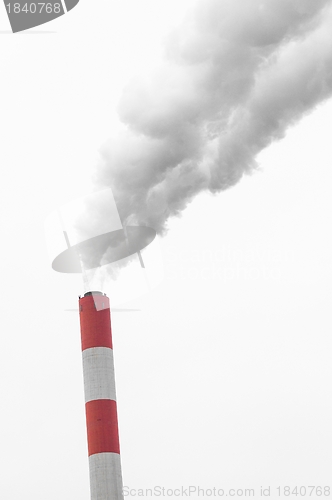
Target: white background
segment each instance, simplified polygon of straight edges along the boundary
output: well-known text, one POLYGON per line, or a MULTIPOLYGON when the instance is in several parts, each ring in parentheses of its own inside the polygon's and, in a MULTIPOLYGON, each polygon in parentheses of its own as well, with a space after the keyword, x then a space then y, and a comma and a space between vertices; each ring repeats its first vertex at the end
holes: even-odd
MULTIPOLYGON (((289 130, 285 138, 259 155, 260 169, 233 188, 213 197, 205 194, 197 197, 180 218, 169 221, 169 233, 161 242, 166 278, 156 290, 124 305, 141 311, 112 314, 123 481, 130 488, 176 487, 195 485, 205 488, 256 488, 271 486, 277 499, 275 486, 331 485, 332 404, 331 387, 331 246, 331 138, 332 102, 326 102, 289 130)), ((65 311, 68 293, 67 276, 56 276, 47 257, 44 235, 44 219, 51 210, 89 190, 89 171, 97 160, 99 147, 117 126, 116 107, 122 88, 131 75, 157 63, 161 55, 161 39, 172 24, 179 22, 190 1, 83 0, 67 15, 30 32, 11 35, 4 6, 0 6, 0 46, 1 284, 0 442, 1 446, 0 498, 6 499, 89 500, 89 487, 79 324, 78 314, 65 311)), ((83 292, 78 279, 69 291, 76 296, 83 292)))

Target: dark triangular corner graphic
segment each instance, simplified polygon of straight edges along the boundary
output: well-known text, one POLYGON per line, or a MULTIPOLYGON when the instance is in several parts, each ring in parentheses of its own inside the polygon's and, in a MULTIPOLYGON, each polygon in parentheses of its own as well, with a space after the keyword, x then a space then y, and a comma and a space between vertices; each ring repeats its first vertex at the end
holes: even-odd
POLYGON ((79 2, 79 0, 64 0, 65 2, 65 3, 67 10, 68 11, 74 8, 79 2))
MULTIPOLYGON (((62 0, 52 0, 44 2, 29 0, 4 0, 4 3, 13 33, 23 31, 46 23, 66 13, 64 9, 62 0)), ((79 0, 65 0, 65 8, 69 11, 78 4, 79 0)))

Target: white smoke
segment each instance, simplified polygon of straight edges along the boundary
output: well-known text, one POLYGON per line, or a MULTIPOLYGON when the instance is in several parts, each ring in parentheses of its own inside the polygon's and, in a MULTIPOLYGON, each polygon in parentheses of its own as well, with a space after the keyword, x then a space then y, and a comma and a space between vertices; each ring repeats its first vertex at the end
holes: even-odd
POLYGON ((127 130, 109 140, 101 149, 102 160, 94 171, 95 188, 111 187, 123 222, 147 225, 162 233, 167 229, 166 223, 169 217, 179 214, 197 193, 206 190, 217 192, 236 184, 244 174, 254 171, 256 155, 272 142, 283 137, 287 128, 332 94, 332 3, 325 0, 204 0, 198 3, 182 24, 169 35, 165 48, 165 59, 157 70, 146 78, 134 79, 126 86, 119 107, 119 115, 127 130))

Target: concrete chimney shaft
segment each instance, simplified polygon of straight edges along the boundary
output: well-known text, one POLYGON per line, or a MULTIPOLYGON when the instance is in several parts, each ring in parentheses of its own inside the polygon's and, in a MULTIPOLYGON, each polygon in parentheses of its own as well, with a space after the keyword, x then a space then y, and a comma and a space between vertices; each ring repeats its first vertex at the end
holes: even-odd
POLYGON ((91 495, 91 500, 123 500, 122 481, 117 412, 114 373, 113 352, 109 300, 107 296, 100 292, 87 292, 79 300, 79 305, 83 362, 85 400, 91 495))

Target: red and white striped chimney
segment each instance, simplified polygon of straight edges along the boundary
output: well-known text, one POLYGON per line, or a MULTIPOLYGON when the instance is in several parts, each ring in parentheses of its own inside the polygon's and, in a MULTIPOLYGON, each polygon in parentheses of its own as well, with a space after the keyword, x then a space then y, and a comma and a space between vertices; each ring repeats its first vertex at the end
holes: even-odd
POLYGON ((84 385, 88 447, 90 478, 91 500, 122 500, 123 498, 118 426, 115 385, 112 341, 109 298, 101 292, 87 292, 79 300, 79 304, 83 361, 84 385))

